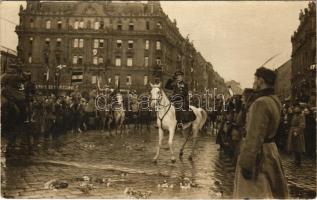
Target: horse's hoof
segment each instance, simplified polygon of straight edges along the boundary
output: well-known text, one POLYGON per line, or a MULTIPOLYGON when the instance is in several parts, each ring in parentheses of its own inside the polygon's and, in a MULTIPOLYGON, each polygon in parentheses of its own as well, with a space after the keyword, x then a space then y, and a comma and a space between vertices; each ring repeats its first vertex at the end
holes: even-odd
POLYGON ((152 162, 155 164, 157 164, 157 159, 153 159, 152 162))
POLYGON ((174 158, 172 158, 171 161, 171 163, 174 163, 172 164, 176 163, 176 159, 174 158))
POLYGON ((180 157, 184 156, 183 155, 183 151, 180 151, 179 156, 180 157))

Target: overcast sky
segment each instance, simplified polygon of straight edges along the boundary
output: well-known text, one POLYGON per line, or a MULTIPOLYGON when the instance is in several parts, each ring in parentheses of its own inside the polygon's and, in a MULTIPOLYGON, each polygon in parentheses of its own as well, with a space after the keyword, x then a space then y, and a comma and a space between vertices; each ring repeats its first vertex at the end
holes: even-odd
MULTIPOLYGON (((276 54, 280 54, 265 66, 272 69, 278 67, 289 59, 291 54, 291 36, 297 28, 299 24, 298 16, 301 9, 307 7, 308 1, 282 1, 278 2, 266 1, 232 1, 228 2, 222 1, 217 2, 213 1, 188 2, 180 1, 161 1, 162 8, 165 12, 172 20, 175 18, 180 31, 185 38, 188 33, 190 38, 194 41, 194 45, 199 52, 204 56, 206 60, 211 62, 216 70, 226 81, 231 80, 235 80, 241 83, 242 87, 251 87, 254 77, 255 70, 269 58, 276 54)), ((17 24, 19 20, 18 15, 20 4, 26 5, 24 2, 4 2, 0 0, 0 45, 14 49, 16 49, 17 41, 17 37, 14 31, 15 23, 17 24)))

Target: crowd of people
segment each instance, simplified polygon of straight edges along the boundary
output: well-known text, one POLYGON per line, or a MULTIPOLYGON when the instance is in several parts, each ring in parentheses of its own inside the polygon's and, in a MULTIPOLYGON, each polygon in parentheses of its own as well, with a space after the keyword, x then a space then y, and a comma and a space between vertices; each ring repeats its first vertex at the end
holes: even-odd
MULTIPOLYGON (((89 130, 99 130, 104 132, 106 128, 110 131, 116 126, 114 116, 114 112, 118 103, 118 95, 122 96, 125 114, 124 125, 134 124, 134 128, 142 128, 141 123, 146 125, 148 129, 154 118, 152 114, 143 109, 147 105, 138 104, 138 95, 135 90, 123 95, 118 89, 112 89, 108 87, 104 89, 95 88, 86 93, 81 90, 77 84, 72 92, 63 93, 65 95, 57 95, 52 90, 50 94, 48 91, 38 91, 31 79, 31 74, 22 72, 18 74, 16 70, 12 70, 1 77, 2 104, 1 109, 2 136, 8 140, 8 146, 15 145, 17 138, 27 135, 50 137, 59 136, 66 133, 78 133, 89 130), (96 97, 102 94, 104 98, 102 98, 97 102, 96 97), (126 98, 130 98, 129 102, 126 98), (108 126, 105 126, 106 122, 108 126)), ((149 101, 145 97, 142 102, 149 101)))
POLYGON ((291 154, 294 158, 294 165, 301 168, 302 162, 302 157, 304 154, 312 159, 316 159, 316 107, 300 102, 296 100, 292 102, 288 101, 282 102, 274 92, 275 72, 269 69, 262 67, 256 70, 253 88, 249 88, 245 89, 242 95, 235 95, 220 104, 225 103, 225 109, 209 113, 210 121, 217 132, 217 137, 216 142, 220 147, 219 151, 223 151, 233 158, 236 168, 234 187, 234 198, 289 198, 289 191, 279 153, 282 152, 291 154))
MULTIPOLYGON (((316 108, 312 107, 307 104, 297 102, 293 103, 285 101, 283 105, 277 133, 274 139, 280 151, 294 154, 294 161, 296 165, 301 165, 301 156, 304 154, 312 158, 316 157, 316 108)), ((220 150, 224 151, 233 157, 236 162, 239 151, 240 142, 246 134, 246 121, 247 113, 254 99, 254 89, 246 88, 242 95, 236 95, 226 100, 225 104, 227 109, 215 112, 216 117, 212 117, 212 113, 210 113, 210 118, 213 118, 215 130, 217 130, 217 138, 216 142, 220 145, 220 150)))

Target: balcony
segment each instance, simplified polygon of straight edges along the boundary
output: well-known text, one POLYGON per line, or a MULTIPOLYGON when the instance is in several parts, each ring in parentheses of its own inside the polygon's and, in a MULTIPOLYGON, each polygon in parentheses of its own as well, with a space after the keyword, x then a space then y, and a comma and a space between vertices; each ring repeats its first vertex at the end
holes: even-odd
POLYGON ((134 49, 132 47, 131 49, 127 49, 126 51, 127 55, 133 55, 134 53, 134 49))
POLYGON ((17 25, 15 28, 16 33, 17 32, 21 32, 25 30, 25 27, 21 25, 17 25))

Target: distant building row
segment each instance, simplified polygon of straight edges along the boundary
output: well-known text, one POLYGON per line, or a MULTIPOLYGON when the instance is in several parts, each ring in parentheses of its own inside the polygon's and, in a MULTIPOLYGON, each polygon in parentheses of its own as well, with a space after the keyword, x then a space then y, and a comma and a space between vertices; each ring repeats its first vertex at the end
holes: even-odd
POLYGON ((191 90, 202 91, 206 88, 217 87, 222 92, 226 92, 224 80, 214 70, 212 64, 206 61, 189 40, 180 34, 175 19, 173 23, 163 11, 159 1, 137 2, 115 2, 109 1, 53 2, 27 1, 27 8, 20 7, 20 24, 15 28, 19 38, 18 55, 22 59, 24 68, 32 72, 34 81, 39 85, 48 84, 55 84, 57 71, 56 67, 62 65, 67 67, 57 72, 61 74, 60 81, 62 85, 70 85, 79 83, 88 88, 99 82, 102 86, 106 84, 123 89, 134 89, 142 91, 147 89, 148 82, 152 80, 154 76, 158 76, 164 81, 171 77, 175 70, 184 70, 185 78, 189 84, 191 90), (50 77, 46 83, 47 72, 50 77))
POLYGON ((294 101, 304 102, 316 106, 316 6, 315 2, 310 2, 307 8, 300 12, 299 16, 300 24, 296 31, 294 33, 291 39, 292 45, 292 58, 276 70, 278 75, 278 77, 275 88, 277 92, 282 99, 288 99, 294 101))

